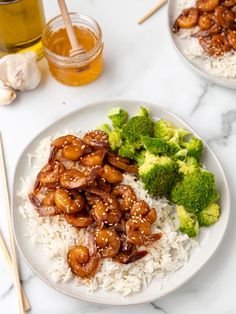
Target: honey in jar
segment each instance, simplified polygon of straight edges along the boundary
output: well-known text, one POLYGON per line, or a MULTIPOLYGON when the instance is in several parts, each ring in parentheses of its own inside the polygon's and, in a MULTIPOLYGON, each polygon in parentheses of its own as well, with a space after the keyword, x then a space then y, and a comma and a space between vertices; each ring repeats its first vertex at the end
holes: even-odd
POLYGON ((56 17, 47 24, 43 34, 43 46, 46 58, 47 58, 50 71, 54 78, 65 85, 77 86, 87 84, 95 80, 100 74, 103 68, 102 50, 103 50, 102 34, 99 25, 91 18, 85 15, 73 13, 70 13, 70 15, 77 39, 79 43, 86 52, 78 55, 79 56, 70 57, 70 53, 71 47, 67 33, 61 16, 56 17))
POLYGON ((41 40, 43 29, 45 24, 45 20, 43 7, 42 0, 0 0, 0 57, 1 57, 9 53, 15 53, 28 50, 35 51, 38 55, 38 57, 42 56, 43 52, 41 44, 41 40))

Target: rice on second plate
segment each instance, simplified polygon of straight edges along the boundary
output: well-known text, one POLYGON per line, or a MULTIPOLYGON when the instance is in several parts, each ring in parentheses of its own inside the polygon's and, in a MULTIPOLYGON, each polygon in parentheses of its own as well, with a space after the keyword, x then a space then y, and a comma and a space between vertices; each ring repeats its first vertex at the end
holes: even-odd
MULTIPOLYGON (((186 57, 194 62, 210 74, 214 76, 228 79, 232 79, 236 78, 236 54, 233 52, 229 52, 222 56, 218 57, 212 57, 207 54, 203 49, 199 43, 198 39, 190 36, 199 30, 199 27, 195 27, 191 29, 180 29, 179 33, 173 36, 177 36, 183 53, 186 57)), ((191 7, 196 7, 196 0, 176 0, 174 14, 174 18, 177 18, 184 8, 185 9, 191 7)))
MULTIPOLYGON (((28 194, 32 189, 35 179, 37 173, 47 161, 49 155, 51 138, 47 137, 42 141, 34 154, 29 156, 29 166, 32 170, 32 175, 22 180, 22 189, 18 191, 18 195, 22 200, 22 205, 19 209, 22 216, 27 222, 27 228, 25 236, 29 237, 33 241, 32 245, 39 245, 45 255, 50 258, 50 262, 51 266, 48 272, 52 279, 57 282, 73 281, 79 285, 83 284, 88 285, 90 290, 96 290, 100 288, 105 290, 114 292, 125 296, 138 291, 149 284, 154 277, 163 278, 167 272, 174 272, 183 266, 187 261, 192 247, 196 245, 196 241, 189 239, 188 236, 176 230, 173 220, 173 214, 174 208, 165 198, 159 199, 151 198, 143 188, 141 181, 136 179, 134 175, 126 174, 122 183, 129 184, 134 190, 138 198, 146 201, 150 207, 154 207, 157 212, 157 219, 153 226, 153 232, 161 231, 163 235, 161 239, 153 243, 148 249, 149 254, 137 262, 126 265, 114 262, 110 259, 103 259, 101 268, 91 280, 83 280, 73 275, 67 262, 67 255, 69 247, 76 244, 82 244, 86 245, 87 235, 85 229, 78 229, 68 224, 62 216, 46 217, 40 217, 31 204, 28 199, 28 194)), ((78 133, 74 135, 81 136, 82 135, 78 133)))

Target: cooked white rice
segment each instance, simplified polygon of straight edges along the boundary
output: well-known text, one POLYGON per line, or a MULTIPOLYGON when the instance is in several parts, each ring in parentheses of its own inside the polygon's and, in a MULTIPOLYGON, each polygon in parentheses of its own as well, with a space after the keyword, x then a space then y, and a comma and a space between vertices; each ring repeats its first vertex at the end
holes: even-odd
MULTIPOLYGON (((120 264, 108 259, 103 259, 101 268, 93 278, 89 281, 85 281, 78 278, 73 279, 78 285, 86 284, 92 290, 102 289, 115 292, 125 296, 138 291, 143 287, 148 285, 154 277, 163 278, 167 272, 173 272, 179 269, 187 262, 191 248, 196 245, 196 241, 191 240, 185 235, 176 230, 173 221, 173 207, 165 198, 159 199, 152 199, 142 187, 142 183, 133 176, 129 174, 124 174, 124 183, 129 184, 136 192, 138 199, 143 199, 152 207, 156 208, 158 217, 153 226, 153 232, 161 231, 163 235, 161 239, 153 244, 148 248, 149 254, 140 260, 134 263, 126 265, 120 264)), ((62 216, 48 217, 40 217, 28 200, 28 194, 32 189, 36 175, 41 168, 47 161, 49 154, 50 142, 51 138, 45 138, 40 144, 35 153, 29 156, 29 166, 32 170, 32 175, 22 180, 22 188, 18 191, 18 195, 22 200, 22 205, 19 210, 22 216, 27 221, 27 230, 25 236, 30 238, 33 242, 41 248, 43 253, 51 259, 51 266, 48 272, 54 281, 58 281, 65 282, 70 280, 74 277, 67 263, 67 253, 70 246, 76 244, 86 244, 87 238, 86 229, 79 230, 68 224, 62 216)), ((162 280, 160 280, 160 289, 161 286, 162 280)))
MULTIPOLYGON (((199 43, 198 39, 191 37, 191 34, 196 33, 200 29, 197 27, 190 29, 182 29, 174 36, 178 36, 179 41, 181 49, 184 55, 198 66, 205 70, 210 74, 214 76, 228 79, 232 79, 236 78, 236 54, 233 52, 227 52, 224 56, 216 57, 212 57, 207 54, 203 49, 199 43)), ((183 9, 188 8, 192 6, 196 6, 196 0, 176 0, 176 5, 174 13, 175 18, 180 14, 183 9)))

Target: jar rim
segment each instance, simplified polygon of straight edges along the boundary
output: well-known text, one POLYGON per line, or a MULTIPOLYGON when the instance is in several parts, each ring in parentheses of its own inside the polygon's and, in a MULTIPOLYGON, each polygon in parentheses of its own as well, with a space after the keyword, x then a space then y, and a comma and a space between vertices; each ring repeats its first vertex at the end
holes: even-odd
MULTIPOLYGON (((45 41, 46 34, 55 23, 55 22, 62 21, 64 24, 63 20, 62 15, 58 15, 53 18, 47 22, 43 31, 42 36, 42 44, 45 54, 45 56, 47 56, 53 60, 57 63, 63 65, 68 64, 72 66, 75 65, 82 64, 87 62, 96 54, 103 48, 102 36, 102 32, 99 24, 94 19, 87 15, 81 13, 73 12, 69 12, 70 17, 73 18, 73 17, 79 19, 75 22, 81 22, 82 25, 85 21, 87 21, 94 25, 96 29, 96 33, 95 34, 97 38, 97 41, 92 49, 87 52, 84 53, 79 55, 72 58, 68 56, 63 56, 51 51, 51 50, 47 48, 45 41)), ((89 26, 85 24, 84 26, 88 28, 89 28, 89 26)), ((72 23, 73 25, 73 21, 72 19, 72 23)))

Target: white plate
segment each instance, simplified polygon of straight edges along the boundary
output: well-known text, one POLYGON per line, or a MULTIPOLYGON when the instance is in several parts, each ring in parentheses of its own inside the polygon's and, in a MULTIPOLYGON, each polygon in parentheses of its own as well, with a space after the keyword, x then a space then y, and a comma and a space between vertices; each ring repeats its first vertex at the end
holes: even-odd
POLYGON ((218 85, 229 88, 236 89, 236 79, 228 79, 215 76, 211 75, 205 68, 203 62, 199 59, 190 60, 183 52, 184 47, 184 43, 174 34, 172 30, 174 22, 177 17, 177 8, 176 10, 177 1, 175 0, 169 0, 168 3, 168 22, 169 32, 173 45, 178 53, 182 59, 190 68, 196 72, 201 76, 209 81, 210 81, 218 85))
POLYGON ((120 106, 127 110, 131 115, 136 113, 140 105, 144 105, 150 109, 154 119, 163 118, 173 122, 176 126, 187 128, 193 133, 198 136, 184 121, 168 110, 160 106, 136 101, 110 101, 91 104, 64 117, 51 125, 34 138, 25 149, 19 159, 15 172, 13 192, 13 209, 12 213, 14 226, 15 237, 19 250, 28 264, 38 276, 51 286, 60 291, 66 294, 76 298, 96 303, 118 305, 138 304, 151 301, 166 295, 172 292, 184 284, 200 270, 212 256, 218 247, 223 237, 227 226, 230 210, 230 200, 228 184, 223 170, 215 155, 205 142, 204 162, 207 168, 215 174, 217 182, 217 186, 221 196, 221 203, 222 213, 218 222, 210 228, 200 230, 200 247, 192 251, 189 261, 185 264, 183 268, 174 273, 170 273, 163 279, 154 279, 150 285, 146 288, 137 293, 127 297, 122 297, 113 293, 109 293, 101 290, 91 293, 84 287, 79 287, 69 283, 54 283, 47 274, 50 263, 50 259, 44 256, 39 248, 34 246, 29 238, 24 237, 26 229, 26 222, 21 216, 18 209, 21 204, 21 200, 17 195, 17 191, 21 185, 20 177, 25 177, 30 174, 31 169, 28 165, 28 161, 27 154, 34 152, 42 139, 48 136, 55 135, 58 131, 62 131, 66 129, 85 130, 90 130, 102 124, 106 121, 106 114, 109 108, 116 106, 120 106), (163 289, 159 289, 161 280, 165 280, 165 284, 163 289))

